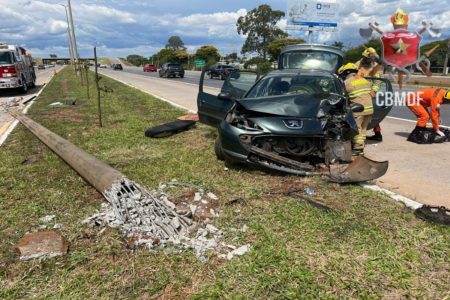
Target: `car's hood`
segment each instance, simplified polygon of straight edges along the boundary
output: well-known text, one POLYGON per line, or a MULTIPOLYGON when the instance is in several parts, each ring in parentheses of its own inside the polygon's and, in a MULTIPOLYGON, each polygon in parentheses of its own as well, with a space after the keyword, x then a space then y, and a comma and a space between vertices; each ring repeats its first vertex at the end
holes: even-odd
POLYGON ((285 95, 283 96, 275 96, 260 98, 246 98, 237 100, 238 103, 243 106, 246 110, 256 112, 269 114, 283 116, 306 118, 316 118, 323 97, 307 95, 285 95))

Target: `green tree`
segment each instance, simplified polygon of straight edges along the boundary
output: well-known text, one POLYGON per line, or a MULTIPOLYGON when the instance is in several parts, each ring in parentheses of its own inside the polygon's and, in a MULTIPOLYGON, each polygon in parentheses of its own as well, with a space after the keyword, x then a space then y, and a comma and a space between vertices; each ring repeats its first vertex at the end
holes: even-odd
POLYGON ((377 39, 373 39, 366 43, 353 48, 351 48, 344 52, 345 56, 344 63, 346 63, 350 62, 354 63, 361 59, 363 51, 368 47, 372 47, 377 51, 378 55, 382 56, 381 55, 381 42, 377 39))
POLYGON ((344 48, 344 43, 339 41, 335 41, 331 46, 333 46, 341 50, 344 48))
POLYGON ((430 57, 430 62, 432 67, 443 67, 446 54, 448 50, 448 44, 450 40, 450 39, 446 39, 446 40, 435 41, 424 45, 420 48, 420 52, 422 55, 433 48, 434 46, 439 45, 439 48, 438 48, 434 51, 430 57))
POLYGON ((165 47, 166 49, 177 50, 185 50, 186 48, 184 44, 184 43, 179 36, 171 36, 168 40, 168 42, 165 47))
POLYGON ((220 59, 220 55, 218 51, 218 49, 213 46, 209 45, 204 45, 206 46, 202 46, 196 51, 195 56, 198 59, 202 59, 206 61, 208 66, 209 65, 213 64, 216 62, 220 59))
POLYGON ((247 37, 241 51, 243 54, 251 52, 256 52, 264 58, 267 58, 267 48, 269 43, 277 39, 283 38, 288 36, 287 33, 282 30, 277 26, 277 22, 286 15, 284 12, 279 10, 272 10, 271 6, 264 4, 248 12, 245 16, 241 16, 237 21, 237 30, 238 34, 247 35, 247 37))
POLYGON ((238 54, 236 52, 232 52, 234 53, 231 53, 225 56, 225 59, 228 60, 237 60, 238 58, 238 54))
POLYGON ((57 58, 57 55, 55 54, 50 54, 50 58, 57 58))
POLYGON ((272 61, 274 61, 278 60, 278 58, 283 48, 284 48, 289 45, 306 43, 304 42, 306 41, 300 38, 282 38, 280 39, 276 39, 269 43, 267 47, 267 51, 270 56, 272 61))
POLYGON ((174 51, 174 53, 173 53, 175 61, 181 63, 187 63, 188 59, 188 53, 184 50, 176 50, 178 51, 174 51))
POLYGON ((140 66, 145 64, 146 60, 143 56, 138 55, 134 54, 130 55, 128 55, 126 59, 129 63, 135 66, 140 66))
POLYGON ((253 65, 256 65, 257 71, 258 73, 263 74, 264 74, 272 70, 272 63, 268 60, 262 57, 253 57, 245 62, 244 64, 244 68, 246 69, 253 65))

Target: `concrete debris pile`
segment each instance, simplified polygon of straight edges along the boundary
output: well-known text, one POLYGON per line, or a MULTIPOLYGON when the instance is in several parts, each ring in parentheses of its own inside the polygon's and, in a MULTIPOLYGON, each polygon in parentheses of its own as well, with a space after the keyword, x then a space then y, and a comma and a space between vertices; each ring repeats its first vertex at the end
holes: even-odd
MULTIPOLYGON (((194 222, 198 205, 189 205, 189 210, 177 207, 164 192, 168 185, 179 185, 174 182, 165 185, 161 185, 158 191, 149 191, 124 177, 121 181, 114 184, 110 190, 103 193, 109 203, 103 203, 99 212, 84 220, 83 223, 95 227, 102 227, 107 226, 120 229, 128 242, 132 242, 134 247, 144 245, 151 249, 170 247, 175 247, 179 249, 192 249, 199 258, 203 258, 207 251, 214 251, 221 258, 231 259, 242 252, 234 253, 239 248, 232 245, 227 245, 224 241, 224 232, 212 225, 207 223, 210 219, 208 218, 202 222, 194 222)), ((193 201, 205 204, 206 200, 202 199, 204 192, 201 188, 195 193, 193 201)), ((204 194, 210 199, 219 199, 213 193, 209 192, 204 194)), ((246 245, 246 253, 249 249, 249 245, 246 245)), ((198 188, 193 185, 189 188, 198 188)))

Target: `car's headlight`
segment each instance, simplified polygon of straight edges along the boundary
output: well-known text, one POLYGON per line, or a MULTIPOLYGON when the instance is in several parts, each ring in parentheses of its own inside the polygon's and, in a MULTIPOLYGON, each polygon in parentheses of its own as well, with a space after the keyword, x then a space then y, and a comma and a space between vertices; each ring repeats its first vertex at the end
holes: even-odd
POLYGON ((330 96, 327 98, 327 102, 331 105, 335 105, 337 104, 344 99, 344 96, 338 94, 330 93, 330 96))

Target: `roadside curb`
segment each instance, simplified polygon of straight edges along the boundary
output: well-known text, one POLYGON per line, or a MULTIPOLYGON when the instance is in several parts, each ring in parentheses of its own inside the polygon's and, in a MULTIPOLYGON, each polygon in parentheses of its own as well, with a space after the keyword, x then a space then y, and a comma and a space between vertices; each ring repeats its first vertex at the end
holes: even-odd
MULTIPOLYGON (((29 97, 29 99, 23 102, 28 104, 22 109, 22 114, 26 114, 32 105, 38 98, 53 78, 54 78, 55 74, 52 74, 48 82, 44 84, 40 91, 33 95, 33 96, 29 97)), ((8 137, 19 123, 18 119, 14 119, 14 120, 10 125, 6 131, 0 136, 0 145, 1 147, 8 137)), ((64 67, 59 70, 60 72, 64 67)))
POLYGON ((419 209, 424 205, 409 198, 395 193, 384 188, 382 188, 376 185, 371 184, 361 183, 360 186, 366 189, 379 193, 385 194, 395 201, 403 203, 405 206, 413 210, 419 209))

